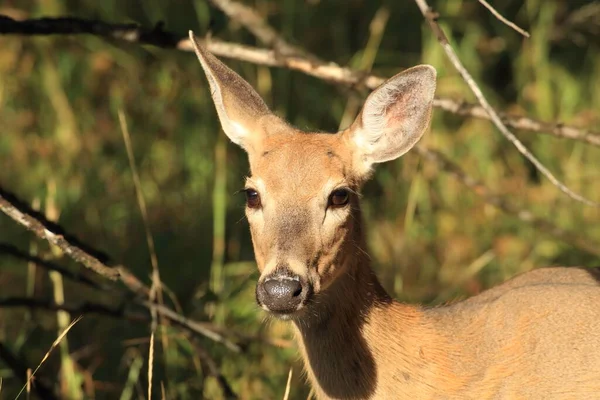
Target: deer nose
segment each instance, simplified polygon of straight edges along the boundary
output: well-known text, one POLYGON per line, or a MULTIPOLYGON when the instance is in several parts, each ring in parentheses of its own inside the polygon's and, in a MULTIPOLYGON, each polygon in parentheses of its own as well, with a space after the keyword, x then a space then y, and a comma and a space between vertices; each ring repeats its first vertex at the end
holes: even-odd
POLYGON ((290 313, 296 311, 306 298, 306 291, 299 276, 277 275, 268 277, 258 284, 256 293, 258 303, 272 312, 283 314, 290 313))

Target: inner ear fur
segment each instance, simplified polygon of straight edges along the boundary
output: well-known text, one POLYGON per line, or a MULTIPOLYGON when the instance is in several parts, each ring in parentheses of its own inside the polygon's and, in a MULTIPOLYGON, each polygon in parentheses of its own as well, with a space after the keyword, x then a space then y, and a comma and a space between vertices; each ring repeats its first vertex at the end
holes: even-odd
POLYGON ((365 171, 369 171, 373 164, 393 160, 403 155, 417 143, 429 126, 436 84, 436 70, 430 65, 421 65, 406 70, 387 80, 369 95, 359 115, 346 134, 349 135, 358 159, 365 171))

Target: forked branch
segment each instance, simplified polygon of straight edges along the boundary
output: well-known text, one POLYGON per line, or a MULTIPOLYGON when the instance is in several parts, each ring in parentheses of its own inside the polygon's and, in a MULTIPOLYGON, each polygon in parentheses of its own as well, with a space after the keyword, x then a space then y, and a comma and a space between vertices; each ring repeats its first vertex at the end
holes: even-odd
POLYGON ((505 138, 511 142, 523 156, 531 162, 551 183, 568 196, 575 200, 590 206, 599 207, 600 203, 590 200, 579 194, 574 192, 554 176, 526 147, 507 127, 503 122, 500 116, 489 103, 481 90, 473 78, 461 62, 448 40, 444 32, 437 22, 438 15, 430 8, 425 0, 415 0, 418 6, 431 28, 449 59, 465 81, 478 100, 482 108, 486 111, 494 125, 498 128, 505 138))

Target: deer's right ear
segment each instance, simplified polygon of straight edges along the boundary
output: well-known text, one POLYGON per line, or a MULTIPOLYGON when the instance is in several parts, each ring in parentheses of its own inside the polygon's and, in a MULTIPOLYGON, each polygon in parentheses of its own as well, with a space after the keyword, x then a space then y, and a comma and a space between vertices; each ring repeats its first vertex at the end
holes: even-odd
POLYGON ((203 47, 198 42, 193 32, 189 30, 189 37, 199 61, 207 77, 210 87, 211 93, 223 130, 230 139, 247 151, 253 148, 258 140, 259 142, 264 134, 259 123, 261 116, 272 115, 268 107, 257 92, 240 76, 221 62, 203 47))

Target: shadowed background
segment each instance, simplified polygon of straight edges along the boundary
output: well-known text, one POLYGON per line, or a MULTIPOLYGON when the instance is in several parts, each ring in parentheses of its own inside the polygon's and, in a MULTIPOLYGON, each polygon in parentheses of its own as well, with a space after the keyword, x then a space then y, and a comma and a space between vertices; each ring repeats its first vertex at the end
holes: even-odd
MULTIPOLYGON (((254 301, 256 274, 247 224, 243 216, 244 195, 236 194, 248 169, 245 153, 224 139, 202 71, 193 53, 106 41, 93 36, 2 37, 0 45, 0 183, 81 239, 133 270, 146 284, 150 282, 151 262, 117 111, 126 116, 165 293, 165 303, 200 321, 209 321, 244 344, 238 353, 208 339, 193 341, 170 326, 160 329, 155 348, 154 396, 160 399, 162 383, 167 399, 222 398, 221 391, 202 354, 207 353, 241 399, 283 398, 288 372, 293 368, 290 399, 305 399, 309 392, 286 324, 266 321, 254 301)), ((373 180, 365 186, 363 204, 373 265, 385 287, 400 300, 434 305, 476 293, 519 272, 543 265, 597 265, 600 252, 600 211, 568 199, 532 168, 488 121, 464 118, 436 109, 431 130, 421 142, 443 153, 506 200, 580 236, 592 249, 570 245, 552 235, 492 206, 438 166, 413 153, 378 168, 373 180)), ((600 122, 600 3, 591 1, 511 0, 491 2, 501 13, 532 33, 528 40, 497 20, 476 1, 431 1, 441 16, 440 22, 461 59, 497 110, 599 130, 600 122)), ((284 38, 324 59, 387 77, 418 63, 431 63, 438 71, 438 96, 474 101, 464 82, 453 68, 413 2, 379 1, 247 0, 284 38)), ((146 398, 149 325, 89 314, 76 324, 36 375, 53 383, 63 398, 146 398)), ((0 1, 0 13, 19 19, 46 16, 77 16, 117 23, 136 22, 148 27, 164 20, 164 29, 184 35, 189 29, 233 42, 261 46, 251 34, 204 1, 68 1, 0 1)), ((368 92, 336 86, 299 73, 227 60, 227 64, 249 81, 276 112, 301 129, 335 131, 351 122, 368 92)), ((85 300, 117 307, 123 303, 119 296, 82 286, 0 252, 0 297, 29 297, 78 304, 85 300)), ((587 143, 517 130, 518 137, 570 187, 591 199, 600 200, 600 148, 587 143)), ((65 323, 78 316, 27 308, 0 309, 0 341, 30 366, 37 366, 65 323)), ((82 268, 2 215, 0 219, 0 242, 55 261, 76 272, 82 268)), ((13 399, 23 382, 0 360, 1 398, 13 399)))

